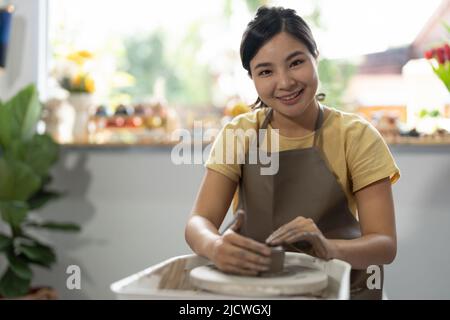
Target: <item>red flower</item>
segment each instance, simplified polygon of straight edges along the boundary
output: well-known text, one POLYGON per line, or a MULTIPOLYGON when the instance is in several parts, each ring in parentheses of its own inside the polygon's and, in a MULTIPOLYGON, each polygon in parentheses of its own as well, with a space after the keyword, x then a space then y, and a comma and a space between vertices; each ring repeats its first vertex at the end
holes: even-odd
POLYGON ((447 42, 444 46, 444 48, 446 56, 446 60, 449 61, 450 61, 450 47, 448 43, 447 42))
POLYGON ((426 51, 424 54, 424 56, 428 61, 434 72, 440 79, 444 84, 450 93, 450 46, 448 42, 439 47, 436 47, 426 51))
POLYGON ((436 51, 437 57, 437 61, 438 59, 439 64, 445 64, 446 59, 444 47, 440 47, 438 48, 437 49, 437 53, 436 51))
POLYGON ((428 59, 428 60, 433 58, 433 51, 431 50, 429 50, 425 52, 424 55, 425 58, 428 59))

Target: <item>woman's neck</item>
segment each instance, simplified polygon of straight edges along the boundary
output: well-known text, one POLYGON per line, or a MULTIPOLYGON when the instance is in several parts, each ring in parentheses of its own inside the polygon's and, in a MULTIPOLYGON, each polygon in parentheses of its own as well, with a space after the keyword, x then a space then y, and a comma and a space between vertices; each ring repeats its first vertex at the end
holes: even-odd
POLYGON ((278 129, 280 134, 284 136, 293 137, 300 137, 314 131, 317 118, 319 110, 319 104, 314 100, 299 117, 296 118, 288 117, 274 110, 272 115, 271 124, 272 128, 278 129))

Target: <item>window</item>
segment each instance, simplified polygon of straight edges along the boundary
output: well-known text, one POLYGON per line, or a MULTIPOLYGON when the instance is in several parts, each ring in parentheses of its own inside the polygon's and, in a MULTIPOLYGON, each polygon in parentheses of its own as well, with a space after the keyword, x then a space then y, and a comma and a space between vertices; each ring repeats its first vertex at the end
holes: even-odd
POLYGON ((406 61, 415 57, 408 56, 412 44, 442 0, 392 2, 388 0, 367 1, 349 0, 334 1, 330 0, 220 0, 210 1, 196 0, 186 1, 176 0, 154 1, 128 0, 48 0, 50 75, 48 96, 63 94, 59 88, 65 74, 72 74, 70 78, 75 86, 74 90, 95 90, 97 101, 112 112, 121 105, 145 103, 154 100, 163 100, 179 110, 214 110, 218 113, 231 102, 239 101, 248 104, 253 103, 257 96, 252 83, 241 66, 238 50, 243 30, 260 4, 277 5, 293 8, 308 22, 318 43, 320 54, 319 75, 321 82, 321 91, 326 93, 326 104, 339 108, 348 108, 353 111, 366 107, 381 106, 408 109, 408 119, 415 120, 409 114, 415 113, 417 108, 409 105, 407 88, 402 68, 404 61, 388 68, 384 61, 392 56, 404 53, 406 61), (408 9, 408 15, 404 15, 405 5, 408 9), (364 67, 371 72, 361 72, 364 67), (361 61, 367 64, 358 67, 361 61))
POLYGON ((102 0, 49 0, 49 39, 51 51, 51 60, 50 67, 52 78, 51 87, 55 89, 58 81, 67 73, 76 73, 76 65, 83 64, 84 72, 89 74, 94 80, 97 97, 102 103, 114 108, 117 104, 137 103, 157 97, 167 99, 169 104, 186 107, 203 107, 224 106, 232 97, 238 97, 250 103, 257 97, 252 86, 241 66, 238 51, 241 35, 251 15, 248 5, 258 6, 260 1, 180 1, 174 0, 158 1, 122 0, 106 2, 102 0), (77 52, 85 57, 77 56, 77 52))

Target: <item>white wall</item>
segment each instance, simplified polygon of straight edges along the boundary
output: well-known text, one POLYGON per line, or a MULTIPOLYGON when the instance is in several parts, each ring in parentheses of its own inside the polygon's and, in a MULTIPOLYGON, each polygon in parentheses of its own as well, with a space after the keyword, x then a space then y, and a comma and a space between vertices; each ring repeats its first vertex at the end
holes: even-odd
POLYGON ((450 240, 450 146, 445 144, 440 146, 403 146, 391 147, 393 153, 401 172, 401 178, 393 187, 396 210, 397 236, 398 243, 397 256, 393 264, 386 267, 385 281, 388 297, 394 299, 450 299, 450 252, 449 248, 450 240))
POLYGON ((15 6, 15 11, 12 19, 11 34, 5 69, 0 72, 0 99, 4 101, 8 99, 29 83, 33 83, 37 84, 42 99, 45 94, 46 61, 46 23, 45 15, 47 7, 47 0, 12 0, 7 2, 15 6))

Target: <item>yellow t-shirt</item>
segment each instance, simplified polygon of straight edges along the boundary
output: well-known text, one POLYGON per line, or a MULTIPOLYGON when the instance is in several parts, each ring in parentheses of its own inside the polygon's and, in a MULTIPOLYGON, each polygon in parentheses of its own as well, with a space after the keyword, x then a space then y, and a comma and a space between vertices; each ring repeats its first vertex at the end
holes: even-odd
MULTIPOLYGON (((352 213, 357 217, 357 211, 354 193, 368 185, 381 179, 389 177, 393 185, 401 175, 388 147, 380 134, 369 122, 357 115, 329 108, 330 112, 324 119, 321 130, 320 147, 330 170, 333 172, 347 197, 349 207, 352 213)), ((227 129, 257 130, 262 124, 266 115, 267 108, 260 108, 238 116, 233 119, 222 128, 213 145, 208 159, 205 166, 224 175, 237 183, 241 175, 241 161, 237 161, 243 152, 247 152, 252 138, 248 136, 236 135, 241 138, 228 139, 225 133, 227 129), (234 151, 232 157, 235 161, 224 161, 223 154, 232 147, 234 151)), ((269 124, 267 128, 267 133, 260 144, 261 148, 265 147, 266 138, 275 135, 279 137, 279 151, 308 148, 313 145, 314 137, 314 131, 302 137, 287 137, 277 134, 269 124)))

